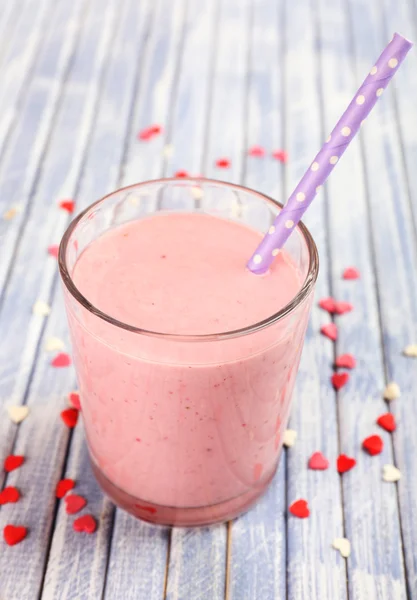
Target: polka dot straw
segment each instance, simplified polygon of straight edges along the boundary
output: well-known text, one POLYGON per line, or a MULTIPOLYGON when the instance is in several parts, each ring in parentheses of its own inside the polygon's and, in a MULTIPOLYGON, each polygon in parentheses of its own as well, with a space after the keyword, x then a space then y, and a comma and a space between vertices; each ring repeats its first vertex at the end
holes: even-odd
POLYGON ((412 46, 412 43, 396 33, 391 41, 382 53, 323 146, 313 161, 265 236, 248 263, 248 267, 253 273, 260 274, 266 271, 285 243, 308 207, 359 129, 363 120, 367 117, 412 46))

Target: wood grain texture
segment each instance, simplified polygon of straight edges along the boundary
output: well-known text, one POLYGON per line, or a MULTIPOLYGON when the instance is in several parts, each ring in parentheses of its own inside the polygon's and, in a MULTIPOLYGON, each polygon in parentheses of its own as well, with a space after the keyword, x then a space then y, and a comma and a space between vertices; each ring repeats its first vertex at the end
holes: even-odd
MULTIPOLYGON (((398 504, 396 486, 382 481, 382 465, 395 463, 391 436, 376 425, 377 417, 390 409, 381 396, 385 381, 377 300, 374 280, 371 241, 368 231, 368 213, 364 175, 361 160, 360 140, 355 140, 335 173, 326 186, 326 196, 329 214, 332 294, 337 298, 351 302, 354 307, 353 312, 337 318, 340 334, 336 346, 337 354, 351 352, 356 356, 357 366, 352 373, 350 383, 338 393, 340 442, 342 451, 357 458, 357 467, 342 477, 344 498, 346 533, 352 545, 352 554, 347 562, 350 598, 376 597, 386 599, 407 597, 402 553, 398 504), (383 437, 385 449, 379 456, 370 457, 361 448, 362 441, 375 432, 383 437), (346 281, 341 278, 344 267, 355 265, 361 272, 361 281, 346 281)), ((319 32, 321 63, 321 94, 323 101, 326 134, 330 132, 362 81, 363 74, 355 74, 350 53, 349 22, 345 4, 341 1, 320 0, 318 4, 320 23, 319 32), (332 22, 331 34, 325 26, 332 22)), ((379 106, 363 126, 363 136, 380 118, 379 106)), ((383 110, 388 99, 384 97, 380 102, 383 110)), ((370 57, 367 69, 373 64, 370 57)))

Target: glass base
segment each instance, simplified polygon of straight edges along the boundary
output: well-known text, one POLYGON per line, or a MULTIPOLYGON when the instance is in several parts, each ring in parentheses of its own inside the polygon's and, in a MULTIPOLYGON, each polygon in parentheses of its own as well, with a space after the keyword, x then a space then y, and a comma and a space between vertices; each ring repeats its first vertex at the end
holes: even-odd
POLYGON ((158 525, 190 527, 197 526, 203 526, 231 520, 249 509, 265 492, 274 476, 276 471, 276 466, 270 475, 256 486, 243 494, 226 501, 212 505, 197 507, 176 507, 154 504, 132 496, 114 485, 102 472, 92 460, 92 469, 97 480, 106 495, 117 505, 136 517, 146 522, 158 525))

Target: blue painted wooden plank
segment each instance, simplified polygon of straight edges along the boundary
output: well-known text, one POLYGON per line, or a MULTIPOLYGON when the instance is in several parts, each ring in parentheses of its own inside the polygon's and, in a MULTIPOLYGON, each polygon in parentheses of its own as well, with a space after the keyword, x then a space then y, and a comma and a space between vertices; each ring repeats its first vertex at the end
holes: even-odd
MULTIPOLYGON (((314 305, 298 376, 290 427, 298 431, 298 441, 288 452, 288 465, 287 498, 288 504, 301 497, 308 499, 311 510, 310 518, 302 521, 289 515, 287 535, 288 599, 301 598, 346 598, 346 573, 344 561, 332 547, 333 538, 344 536, 342 499, 339 478, 335 468, 335 462, 339 449, 335 395, 329 384, 333 354, 332 343, 319 334, 320 325, 329 322, 329 317, 314 305), (315 451, 321 451, 331 463, 331 468, 323 472, 307 470, 308 459, 315 451)), ((286 135, 289 158, 287 195, 292 190, 303 174, 323 141, 320 125, 320 106, 317 86, 318 66, 315 35, 315 12, 311 3, 304 1, 296 3, 286 2, 285 81, 286 135)), ((329 257, 323 194, 319 194, 305 220, 318 246, 320 257, 320 273, 316 290, 316 299, 329 295, 329 257)))
MULTIPOLYGON (((19 247, 0 316, 0 327, 8 354, 2 363, 5 367, 4 376, 0 377, 1 397, 15 403, 25 400, 27 386, 30 385, 28 402, 32 410, 27 420, 20 425, 14 451, 28 454, 28 464, 11 475, 9 480, 20 486, 25 493, 24 500, 1 511, 0 525, 21 520, 29 525, 32 533, 14 556, 12 577, 1 579, 1 593, 10 596, 24 597, 25 590, 30 589, 33 597, 37 597, 42 582, 43 568, 53 515, 53 491, 65 454, 65 432, 52 409, 41 411, 44 398, 52 400, 60 387, 60 394, 69 388, 69 370, 54 370, 48 365, 50 357, 42 356, 39 370, 35 370, 32 382, 32 368, 43 327, 43 318, 31 314, 31 307, 38 294, 47 300, 52 293, 57 280, 56 264, 46 253, 45 248, 52 238, 52 233, 62 234, 67 218, 50 200, 60 198, 61 192, 72 196, 76 189, 100 95, 103 72, 110 59, 114 29, 118 22, 116 1, 111 0, 106 4, 93 1, 84 23, 82 36, 67 84, 54 131, 44 163, 44 170, 33 201, 33 209, 27 223, 26 234, 19 247), (34 242, 37 233, 43 242, 34 242), (44 377, 43 367, 48 373, 48 377, 44 377)), ((9 444, 2 449, 6 455, 11 449, 10 442, 15 428, 7 419, 1 419, 2 436, 9 444)), ((1 573, 9 572, 10 556, 6 551, 0 554, 1 573)), ((50 321, 49 327, 65 327, 62 313, 57 322, 50 321)), ((103 552, 96 554, 103 565, 103 552)), ((47 327, 47 334, 54 333, 47 327)))
MULTIPOLYGON (((283 115, 282 62, 277 60, 282 50, 283 40, 280 24, 283 11, 283 3, 269 0, 256 0, 252 6, 249 63, 246 67, 248 76, 247 105, 244 130, 246 146, 241 147, 244 164, 243 184, 282 200, 284 189, 283 182, 284 166, 271 157, 272 151, 283 147, 283 115), (249 157, 246 150, 254 145, 260 145, 265 148, 267 158, 249 157)), ((267 493, 251 511, 229 524, 229 539, 230 551, 228 575, 228 598, 240 600, 258 598, 265 600, 286 597, 286 459, 283 451, 278 471, 267 493)), ((256 216, 255 211, 246 206, 248 222, 254 223, 256 216)))
MULTIPOLYGON (((377 301, 373 271, 372 250, 367 221, 366 193, 359 140, 355 140, 326 186, 329 215, 329 229, 332 263, 332 291, 335 297, 351 302, 355 307, 352 313, 336 318, 341 333, 335 347, 338 353, 352 352, 356 356, 358 364, 347 387, 338 393, 339 419, 342 452, 357 458, 357 468, 342 477, 344 498, 346 534, 352 545, 352 554, 348 562, 349 591, 351 599, 367 597, 389 598, 407 598, 401 542, 400 525, 396 487, 381 480, 383 464, 394 464, 394 459, 391 436, 376 425, 377 417, 389 410, 381 395, 385 379, 377 301), (386 446, 380 456, 370 457, 361 448, 362 440, 374 433, 381 434, 386 446), (343 269, 352 264, 358 267, 362 276, 359 282, 344 281, 341 277, 343 269)), ((354 94, 363 75, 354 76, 350 46, 348 17, 344 1, 339 0, 319 0, 321 67, 321 88, 324 107, 325 133, 329 133, 354 94)), ((364 125, 364 134, 375 120, 373 114, 364 125)), ((375 160, 373 149, 369 160, 375 160)), ((373 65, 371 58, 367 68, 373 65)), ((372 25, 378 25, 373 18, 372 25)))
POLYGON ((23 0, 20 2, 8 2, 2 8, 0 16, 0 70, 3 59, 7 51, 9 45, 13 37, 14 32, 19 20, 23 14, 27 3, 23 0))
MULTIPOLYGON (((70 66, 73 53, 79 34, 79 21, 85 1, 78 0, 72 3, 60 3, 51 20, 49 30, 44 33, 44 46, 33 74, 32 80, 28 85, 27 100, 22 107, 8 144, 6 155, 0 167, 0 213, 2 214, 10 207, 19 205, 21 212, 11 221, 0 220, 0 243, 2 247, 2 259, 0 263, 0 297, 3 290, 16 247, 22 234, 32 192, 39 175, 40 164, 47 146, 62 92, 62 86, 70 66), (66 36, 63 31, 63 23, 68 27, 66 36)), ((13 98, 10 98, 11 105, 13 109, 13 98)))
MULTIPOLYGON (((396 463, 404 475, 398 485, 406 571, 409 593, 413 593, 417 587, 417 561, 415 550, 417 539, 417 519, 415 508, 416 487, 414 474, 416 469, 415 438, 413 423, 417 408, 417 371, 412 362, 401 354, 404 347, 417 338, 417 280, 416 241, 409 201, 407 197, 408 185, 404 176, 392 88, 368 121, 362 132, 369 214, 375 260, 374 264, 381 315, 387 379, 397 381, 402 389, 402 399, 392 403, 392 409, 399 423, 398 431, 394 435, 394 452, 396 463)), ((366 71, 387 40, 378 12, 372 4, 355 0, 350 3, 353 40, 357 71, 361 73, 366 71)), ((400 85, 398 81, 398 94, 408 95, 408 80, 400 85)))

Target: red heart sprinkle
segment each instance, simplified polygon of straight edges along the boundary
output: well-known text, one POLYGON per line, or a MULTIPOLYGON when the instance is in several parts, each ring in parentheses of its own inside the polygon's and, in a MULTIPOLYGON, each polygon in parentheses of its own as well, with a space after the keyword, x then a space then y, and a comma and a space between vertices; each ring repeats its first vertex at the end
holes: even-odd
POLYGON ((378 435, 372 435, 365 439, 362 444, 363 449, 366 450, 369 454, 373 456, 381 453, 383 448, 383 442, 382 438, 378 435))
POLYGON ((97 523, 93 516, 89 514, 80 517, 74 520, 73 525, 73 529, 77 532, 84 532, 90 534, 94 533, 97 528, 97 523))
POLYGON ((308 467, 313 470, 324 470, 328 469, 329 465, 329 462, 325 456, 320 452, 314 452, 310 458, 308 463, 308 467))
POLYGON ((57 245, 52 245, 48 247, 48 254, 56 258, 58 257, 59 250, 59 246, 57 245))
POLYGON ((335 304, 336 304, 333 298, 330 297, 319 300, 319 307, 325 310, 331 314, 335 312, 335 304))
POLYGON ((288 153, 282 150, 272 151, 272 156, 273 158, 278 160, 282 163, 284 164, 286 163, 288 159, 288 153))
POLYGON ((69 408, 64 410, 61 412, 61 418, 65 425, 70 428, 74 428, 76 425, 78 420, 79 412, 77 409, 73 408, 69 408))
POLYGON ((341 368, 348 368, 353 369, 356 365, 356 361, 355 357, 351 354, 347 353, 348 354, 344 354, 337 357, 335 362, 335 366, 341 368))
POLYGON ((360 274, 358 270, 354 267, 349 267, 344 270, 343 275, 343 279, 351 280, 360 278, 360 274))
POLYGON ((4 526, 3 534, 5 542, 10 546, 13 546, 21 542, 27 536, 28 530, 26 527, 20 526, 9 525, 4 526))
POLYGON ((261 146, 257 145, 253 145, 248 151, 249 156, 256 157, 261 157, 265 156, 265 149, 261 146))
POLYGON ((67 514, 74 514, 78 512, 85 507, 87 503, 86 499, 81 496, 74 494, 72 494, 65 497, 66 509, 67 514))
POLYGON ((149 126, 140 131, 137 136, 139 140, 147 141, 158 135, 162 132, 162 127, 159 125, 156 124, 149 126))
POLYGON ((348 302, 341 301, 335 303, 335 307, 334 312, 337 314, 341 315, 349 312, 353 310, 353 306, 352 304, 348 302))
POLYGON ((70 356, 66 353, 59 353, 51 362, 52 366, 57 368, 62 367, 66 367, 70 365, 71 364, 71 360, 70 356))
POLYGON ((188 172, 184 170, 180 170, 175 173, 174 177, 179 178, 188 178, 189 176, 188 172))
POLYGON ((24 456, 10 455, 8 456, 7 456, 4 462, 4 468, 6 472, 10 472, 18 468, 23 464, 24 460, 24 456))
POLYGON ((81 410, 80 397, 79 393, 77 392, 71 392, 68 396, 68 400, 72 407, 78 410, 81 410))
POLYGON ((331 381, 335 389, 338 390, 340 389, 346 385, 348 381, 350 376, 349 373, 344 372, 342 373, 336 373, 331 377, 331 381))
POLYGON ((333 341, 337 340, 338 332, 337 327, 334 323, 330 323, 321 327, 321 333, 333 341))
POLYGON ((381 415, 377 420, 377 424, 381 426, 384 429, 389 432, 393 432, 396 428, 396 424, 395 420, 394 415, 390 413, 388 413, 381 415))
POLYGON ((148 512, 151 514, 155 514, 157 511, 157 509, 153 507, 148 507, 143 505, 137 504, 134 505, 137 509, 148 512))
POLYGON ((19 490, 15 487, 11 486, 3 489, 0 493, 0 505, 2 505, 10 503, 15 503, 20 499, 20 495, 19 490))
POLYGON ((60 209, 61 208, 65 210, 70 214, 74 212, 75 208, 75 202, 72 200, 63 200, 59 202, 60 209))
POLYGON ((219 168, 228 168, 231 166, 231 162, 229 159, 225 158, 219 158, 221 159, 217 159, 215 165, 219 168))
POLYGON ((353 468, 356 464, 356 460, 344 454, 341 454, 337 459, 337 469, 340 474, 347 472, 353 468))
POLYGON ((303 499, 299 499, 291 504, 289 508, 289 512, 295 516, 299 518, 307 518, 310 514, 310 512, 307 501, 303 499))
POLYGON ((63 479, 58 482, 58 483, 56 487, 56 497, 60 499, 61 499, 65 496, 67 492, 74 488, 75 484, 75 481, 71 479, 63 479))

